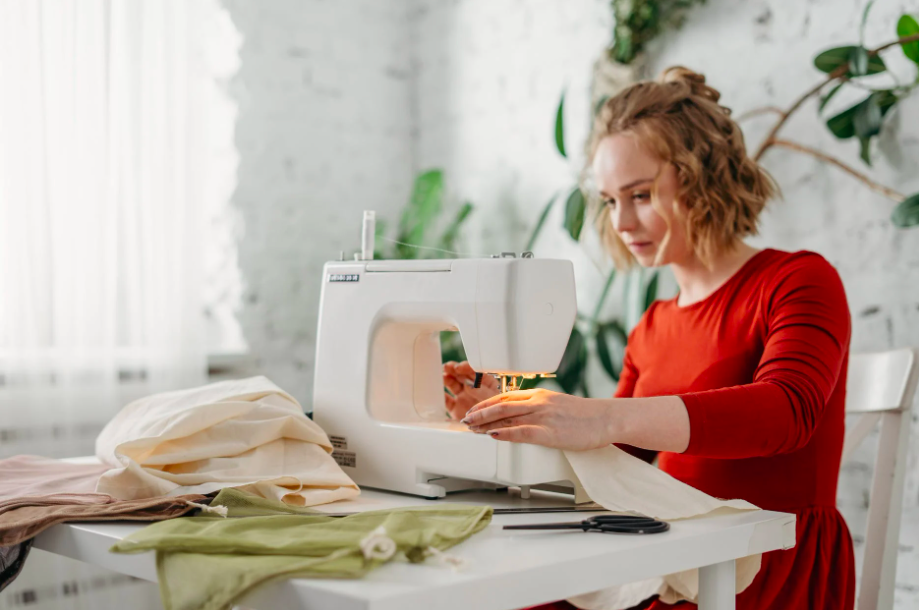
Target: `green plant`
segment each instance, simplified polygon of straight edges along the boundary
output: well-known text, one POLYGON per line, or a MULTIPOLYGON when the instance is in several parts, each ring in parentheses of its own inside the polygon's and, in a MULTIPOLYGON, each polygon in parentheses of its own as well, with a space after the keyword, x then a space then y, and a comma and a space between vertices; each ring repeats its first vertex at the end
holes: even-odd
POLYGON ((818 54, 813 61, 815 67, 827 75, 821 82, 803 94, 786 110, 771 106, 752 110, 738 119, 769 112, 778 114, 777 120, 755 153, 754 159, 759 160, 771 147, 778 147, 809 155, 838 168, 898 204, 890 215, 893 225, 903 228, 919 225, 919 193, 908 196, 875 181, 868 176, 836 158, 806 145, 778 137, 779 131, 804 102, 819 95, 818 114, 822 113, 832 98, 845 88, 855 88, 867 92, 862 100, 826 119, 827 128, 839 140, 857 139, 860 147, 860 157, 866 165, 871 166, 871 141, 880 134, 885 120, 891 110, 919 86, 919 23, 912 15, 904 14, 898 19, 895 40, 871 50, 864 47, 864 27, 873 2, 868 2, 862 16, 859 44, 832 48, 818 54), (900 84, 893 73, 889 72, 880 54, 894 47, 900 47, 902 51, 917 67, 917 74, 910 83, 900 84), (874 87, 865 78, 882 74, 891 75, 895 85, 883 88, 874 87))
POLYGON ((678 27, 685 21, 685 12, 695 4, 702 4, 706 0, 611 0, 611 6, 614 18, 613 40, 608 50, 611 59, 622 64, 630 64, 647 43, 666 29, 678 27))
POLYGON ((401 214, 395 239, 386 236, 388 225, 385 219, 379 218, 376 223, 376 247, 373 257, 381 259, 400 259, 443 258, 454 254, 462 227, 475 207, 469 202, 463 203, 436 239, 431 239, 431 233, 438 224, 443 213, 443 203, 444 183, 442 169, 431 169, 421 173, 415 178, 410 199, 401 214))

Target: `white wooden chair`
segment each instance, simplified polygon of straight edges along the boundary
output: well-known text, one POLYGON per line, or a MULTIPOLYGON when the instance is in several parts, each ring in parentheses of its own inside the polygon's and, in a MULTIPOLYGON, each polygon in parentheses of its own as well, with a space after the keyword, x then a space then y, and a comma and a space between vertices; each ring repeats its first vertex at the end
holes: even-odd
POLYGON ((842 458, 844 463, 877 423, 881 422, 879 446, 870 495, 865 541, 865 552, 856 608, 860 610, 891 610, 893 605, 898 545, 909 434, 911 422, 910 411, 919 378, 919 366, 916 349, 906 348, 878 353, 851 355, 849 363, 846 413, 863 415, 846 433, 842 458))

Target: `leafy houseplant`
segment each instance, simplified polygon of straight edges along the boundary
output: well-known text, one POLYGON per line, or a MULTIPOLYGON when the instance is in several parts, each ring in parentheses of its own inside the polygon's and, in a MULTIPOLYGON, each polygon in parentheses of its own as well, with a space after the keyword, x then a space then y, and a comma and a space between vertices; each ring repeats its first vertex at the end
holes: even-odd
POLYGON ((843 88, 856 88, 866 91, 864 99, 827 119, 826 124, 831 133, 840 140, 857 139, 860 146, 860 157, 865 164, 871 166, 871 140, 880 134, 885 119, 893 108, 919 85, 919 24, 913 16, 904 13, 898 20, 895 40, 870 50, 863 45, 864 26, 873 3, 869 2, 862 16, 861 39, 857 45, 849 45, 826 50, 814 58, 815 67, 827 75, 821 82, 804 93, 786 110, 775 107, 758 108, 744 114, 737 120, 764 113, 775 113, 779 117, 753 156, 759 161, 770 148, 778 147, 809 155, 838 168, 898 204, 892 212, 891 221, 895 226, 903 228, 919 225, 919 193, 907 196, 877 182, 839 159, 806 145, 779 137, 778 133, 790 117, 810 98, 820 96, 818 114, 823 112, 829 101, 843 88), (905 56, 917 65, 917 74, 911 83, 884 88, 874 88, 864 82, 865 77, 887 73, 896 79, 888 70, 880 54, 894 47, 900 47, 905 56))
POLYGON ((421 173, 415 179, 409 202, 403 209, 396 232, 395 239, 387 238, 387 222, 381 218, 376 224, 376 240, 377 248, 374 253, 375 258, 394 259, 444 258, 444 254, 453 254, 458 242, 461 229, 473 210, 473 204, 465 201, 437 238, 432 240, 431 235, 443 212, 443 201, 444 183, 442 169, 432 169, 421 173))

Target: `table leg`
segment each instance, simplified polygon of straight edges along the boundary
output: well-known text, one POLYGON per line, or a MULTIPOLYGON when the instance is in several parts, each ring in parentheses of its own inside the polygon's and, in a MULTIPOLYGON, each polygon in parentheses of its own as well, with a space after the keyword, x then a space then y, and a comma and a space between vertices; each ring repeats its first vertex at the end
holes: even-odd
POLYGON ((735 562, 731 560, 724 562, 703 567, 699 569, 699 610, 735 610, 735 562))

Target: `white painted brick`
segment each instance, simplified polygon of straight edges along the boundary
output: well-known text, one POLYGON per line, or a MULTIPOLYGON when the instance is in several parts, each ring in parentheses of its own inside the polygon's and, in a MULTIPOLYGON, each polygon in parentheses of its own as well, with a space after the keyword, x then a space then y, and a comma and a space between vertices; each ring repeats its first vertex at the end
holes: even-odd
POLYGON ((413 166, 408 4, 403 2, 270 0, 265 2, 228 1, 225 5, 243 41, 240 53, 241 68, 229 87, 238 107, 236 141, 240 156, 237 188, 231 203, 241 217, 245 235, 239 244, 239 263, 245 285, 239 316, 244 335, 263 372, 309 406, 322 262, 337 258, 339 250, 350 252, 358 245, 361 210, 374 208, 391 217, 409 195, 413 166))

